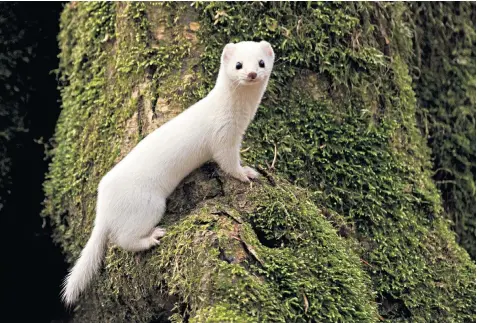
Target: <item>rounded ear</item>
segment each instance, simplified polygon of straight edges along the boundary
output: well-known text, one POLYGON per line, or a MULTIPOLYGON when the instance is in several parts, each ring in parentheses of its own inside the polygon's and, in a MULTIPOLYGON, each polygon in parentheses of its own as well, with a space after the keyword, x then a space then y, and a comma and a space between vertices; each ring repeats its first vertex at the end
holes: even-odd
POLYGON ((269 43, 265 41, 261 41, 260 44, 260 45, 266 54, 267 56, 274 57, 274 52, 272 47, 269 43))
POLYGON ((233 53, 235 50, 235 44, 233 43, 229 43, 224 47, 222 55, 222 59, 225 63, 226 62, 232 57, 233 53))

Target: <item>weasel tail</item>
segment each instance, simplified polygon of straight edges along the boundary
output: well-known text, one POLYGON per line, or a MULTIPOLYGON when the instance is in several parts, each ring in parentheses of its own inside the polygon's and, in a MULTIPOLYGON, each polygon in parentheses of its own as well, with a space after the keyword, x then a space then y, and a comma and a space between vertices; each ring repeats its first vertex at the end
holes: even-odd
POLYGON ((70 271, 65 280, 63 285, 62 298, 66 305, 71 306, 76 301, 80 294, 88 285, 100 267, 104 255, 106 250, 108 239, 108 233, 104 231, 103 226, 95 225, 92 234, 85 247, 82 251, 80 257, 76 262, 74 266, 70 271))

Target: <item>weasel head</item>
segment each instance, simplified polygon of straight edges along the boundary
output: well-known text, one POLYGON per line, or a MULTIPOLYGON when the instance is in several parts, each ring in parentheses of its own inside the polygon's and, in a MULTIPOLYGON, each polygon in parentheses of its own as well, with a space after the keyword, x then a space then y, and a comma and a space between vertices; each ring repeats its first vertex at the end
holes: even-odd
POLYGON ((221 71, 231 83, 240 86, 262 85, 267 83, 272 70, 275 56, 272 47, 268 42, 264 41, 259 42, 245 41, 246 42, 230 43, 226 45, 223 51, 221 59, 221 71))

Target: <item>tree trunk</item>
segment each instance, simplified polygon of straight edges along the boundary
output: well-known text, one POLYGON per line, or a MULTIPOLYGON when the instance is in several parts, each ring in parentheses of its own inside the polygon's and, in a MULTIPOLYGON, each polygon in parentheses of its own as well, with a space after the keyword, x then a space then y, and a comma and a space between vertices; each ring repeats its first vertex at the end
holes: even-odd
POLYGON ((475 3, 469 2, 450 3, 442 2, 435 4, 417 2, 411 5, 415 27, 415 59, 413 63, 416 93, 418 100, 418 119, 423 133, 426 137, 431 148, 434 165, 433 177, 442 196, 444 209, 453 223, 452 227, 457 234, 459 243, 466 249, 475 261, 475 230, 476 208, 475 171, 476 123, 475 74, 476 66, 475 3))
POLYGON ((71 262, 78 257, 90 234, 95 215, 96 189, 101 177, 147 134, 201 98, 213 87, 223 46, 230 41, 267 39, 273 45, 278 58, 265 97, 243 143, 243 160, 261 171, 261 179, 251 185, 239 184, 210 163, 188 176, 169 199, 164 224, 168 231, 160 246, 138 255, 110 246, 102 271, 74 310, 76 321, 115 322, 349 322, 372 321, 461 322, 475 320, 475 268, 467 253, 457 245, 443 213, 439 194, 431 178, 430 152, 416 125, 416 102, 407 63, 412 53, 412 33, 407 20, 410 10, 405 3, 160 3, 71 3, 66 6, 61 18, 60 49, 60 75, 63 110, 57 128, 54 155, 45 189, 47 196, 44 213, 55 227, 55 238, 71 262))

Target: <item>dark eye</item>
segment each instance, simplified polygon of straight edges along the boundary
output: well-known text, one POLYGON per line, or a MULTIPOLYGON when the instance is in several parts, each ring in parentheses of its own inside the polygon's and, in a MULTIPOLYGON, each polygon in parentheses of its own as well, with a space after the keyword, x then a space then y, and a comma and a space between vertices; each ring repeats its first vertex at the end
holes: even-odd
POLYGON ((265 66, 265 64, 263 60, 260 60, 259 62, 259 66, 260 68, 264 68, 265 66))
POLYGON ((237 70, 242 69, 242 63, 241 62, 237 62, 236 64, 236 68, 237 70))

